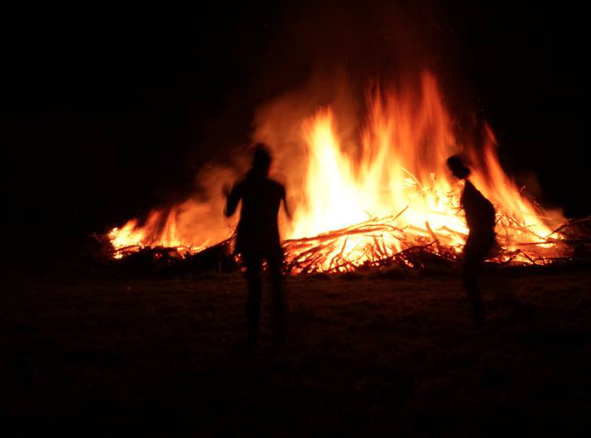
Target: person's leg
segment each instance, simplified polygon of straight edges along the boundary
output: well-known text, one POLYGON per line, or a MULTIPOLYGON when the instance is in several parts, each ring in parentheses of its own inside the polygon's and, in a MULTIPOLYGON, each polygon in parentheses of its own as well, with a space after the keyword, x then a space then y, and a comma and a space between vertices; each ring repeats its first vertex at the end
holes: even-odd
POLYGON ((285 341, 286 331, 286 317, 287 303, 285 293, 283 274, 283 255, 279 250, 276 253, 271 255, 267 261, 270 274, 273 292, 272 302, 275 333, 275 342, 282 345, 285 341))
POLYGON ((468 238, 468 240, 464 249, 464 258, 462 268, 462 279, 467 296, 472 308, 474 322, 477 324, 482 324, 485 320, 485 312, 477 277, 480 266, 483 262, 482 251, 479 251, 475 243, 468 238))
POLYGON ((246 313, 247 315, 247 326, 248 342, 250 347, 253 348, 257 346, 258 340, 260 313, 260 306, 262 290, 261 275, 262 258, 254 256, 254 257, 245 258, 247 284, 248 288, 247 305, 246 313))

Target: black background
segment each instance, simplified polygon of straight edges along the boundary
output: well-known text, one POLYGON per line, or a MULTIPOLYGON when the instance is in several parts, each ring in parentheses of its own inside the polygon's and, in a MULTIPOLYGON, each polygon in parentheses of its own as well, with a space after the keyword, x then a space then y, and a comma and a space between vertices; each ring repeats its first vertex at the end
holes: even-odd
POLYGON ((545 204, 563 207, 568 217, 589 216, 591 209, 586 191, 588 175, 585 155, 587 109, 584 13, 567 4, 516 9, 515 2, 421 1, 286 1, 221 2, 179 7, 161 5, 157 7, 98 4, 7 5, 2 9, 2 58, 1 117, 3 226, 6 231, 6 254, 13 258, 27 253, 61 255, 78 249, 88 234, 106 230, 163 203, 184 197, 191 189, 196 170, 208 160, 225 155, 233 146, 248 141, 255 107, 282 92, 302 85, 317 62, 343 64, 360 83, 370 76, 383 75, 414 65, 436 66, 449 97, 490 122, 501 146, 501 160, 509 173, 517 176, 532 172, 538 176, 545 204))

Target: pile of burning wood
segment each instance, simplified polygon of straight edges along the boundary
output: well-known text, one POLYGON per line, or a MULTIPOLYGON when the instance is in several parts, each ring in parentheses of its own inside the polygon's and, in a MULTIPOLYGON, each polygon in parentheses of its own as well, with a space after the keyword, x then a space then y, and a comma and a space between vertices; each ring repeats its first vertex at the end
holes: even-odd
MULTIPOLYGON (((310 237, 284 241, 285 263, 285 272, 291 274, 330 273, 342 273, 365 269, 378 269, 388 267, 399 267, 404 269, 425 268, 431 265, 454 265, 461 260, 462 244, 451 243, 465 240, 465 236, 448 228, 435 234, 427 222, 423 229, 412 225, 396 226, 396 220, 403 212, 395 216, 370 219, 362 223, 310 237)), ((136 245, 115 249, 107 235, 94 235, 100 244, 100 256, 104 262, 117 266, 146 269, 164 269, 189 272, 213 271, 220 272, 232 272, 240 269, 240 258, 233 253, 234 236, 198 251, 185 247, 142 246, 136 245)), ((542 266, 587 261, 591 260, 591 217, 569 220, 549 235, 544 237, 539 237, 539 241, 508 245, 503 233, 498 233, 499 249, 488 261, 499 265, 523 265, 542 266)), ((503 231, 512 221, 507 217, 502 217, 498 220, 504 222, 503 231)), ((527 233, 531 231, 522 227, 519 231, 527 233)), ((520 227, 515 221, 511 227, 520 227)))
MULTIPOLYGON (((447 157, 462 152, 471 164, 470 180, 495 207, 498 248, 489 261, 500 265, 544 265, 588 259, 591 252, 591 217, 567 221, 559 210, 545 210, 525 195, 517 183, 505 173, 497 154, 498 144, 491 127, 485 122, 468 123, 460 129, 449 111, 434 75, 426 70, 414 80, 401 82, 399 87, 370 87, 364 117, 354 121, 343 114, 357 114, 343 103, 300 108, 292 99, 270 103, 257 119, 257 131, 252 137, 275 146, 276 166, 294 198, 290 203, 293 218, 280 229, 284 240, 285 272, 294 274, 351 272, 358 269, 397 266, 405 269, 422 268, 435 263, 454 264, 460 260, 468 229, 461 212, 461 185, 445 165, 447 157)), ((166 208, 153 209, 144 220, 133 219, 97 238, 101 244, 101 254, 108 262, 122 265, 226 271, 240 268, 239 260, 234 254, 233 224, 223 222, 223 185, 235 180, 240 166, 211 166, 197 177, 202 194, 166 208)))

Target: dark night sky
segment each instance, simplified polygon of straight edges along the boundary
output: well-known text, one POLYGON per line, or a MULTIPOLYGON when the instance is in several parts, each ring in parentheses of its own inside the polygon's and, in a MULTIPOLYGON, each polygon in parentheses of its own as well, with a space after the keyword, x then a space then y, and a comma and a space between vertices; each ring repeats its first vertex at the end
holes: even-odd
POLYGON ((454 78, 450 97, 465 102, 492 125, 502 147, 503 164, 517 175, 531 170, 538 175, 546 202, 564 207, 568 216, 591 215, 588 198, 581 200, 574 187, 586 187, 587 165, 583 153, 588 139, 583 134, 587 112, 584 25, 582 12, 545 7, 516 11, 514 2, 422 1, 251 1, 240 4, 213 1, 205 11, 201 6, 156 8, 97 5, 3 6, 1 117, 3 221, 12 228, 11 239, 24 239, 21 250, 36 242, 60 249, 76 248, 89 232, 101 232, 156 205, 184 195, 190 188, 196 169, 208 159, 247 139, 255 105, 304 83, 318 57, 326 62, 345 63, 360 77, 411 63, 424 54, 440 67, 443 78, 454 78), (420 29, 420 42, 408 37, 409 49, 399 50, 395 63, 382 55, 393 35, 405 35, 405 27, 420 29), (310 36, 323 36, 316 52, 309 52, 310 36), (378 31, 393 14, 391 33, 378 31))

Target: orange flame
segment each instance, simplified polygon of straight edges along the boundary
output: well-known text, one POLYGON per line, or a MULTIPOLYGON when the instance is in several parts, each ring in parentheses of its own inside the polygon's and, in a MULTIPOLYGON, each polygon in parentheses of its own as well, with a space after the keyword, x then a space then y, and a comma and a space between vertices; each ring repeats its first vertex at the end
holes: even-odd
MULTIPOLYGON (((454 126, 445 106, 435 78, 430 73, 424 73, 418 90, 411 87, 401 92, 391 91, 383 93, 377 88, 368 98, 368 116, 359 140, 344 138, 333 107, 323 106, 311 116, 299 118, 299 138, 292 139, 283 127, 287 121, 275 112, 260 125, 256 137, 275 148, 278 168, 284 170, 294 214, 292 223, 281 220, 282 233, 287 239, 287 260, 295 260, 319 242, 313 239, 291 246, 295 239, 317 236, 372 220, 374 224, 352 233, 345 233, 332 240, 313 267, 317 271, 348 270, 375 258, 377 248, 381 258, 387 258, 413 246, 436 242, 438 251, 445 247, 459 252, 468 231, 458 204, 461 185, 451 177, 445 166, 446 158, 460 151, 466 152, 472 163, 472 181, 497 208, 497 232, 504 251, 501 259, 525 262, 538 257, 555 257, 561 255, 558 245, 545 239, 565 220, 559 211, 543 211, 521 196, 519 189, 502 170, 496 153, 497 143, 490 127, 485 126, 485 140, 482 145, 462 144, 454 133, 454 126)), ((172 209, 165 218, 162 212, 153 212, 142 227, 134 219, 120 229, 114 229, 110 235, 113 246, 119 250, 127 246, 155 245, 183 247, 193 252, 228 237, 228 229, 223 228, 221 197, 212 189, 213 196, 204 204, 191 199, 172 209), (208 227, 195 227, 197 223, 207 223, 208 227)))

